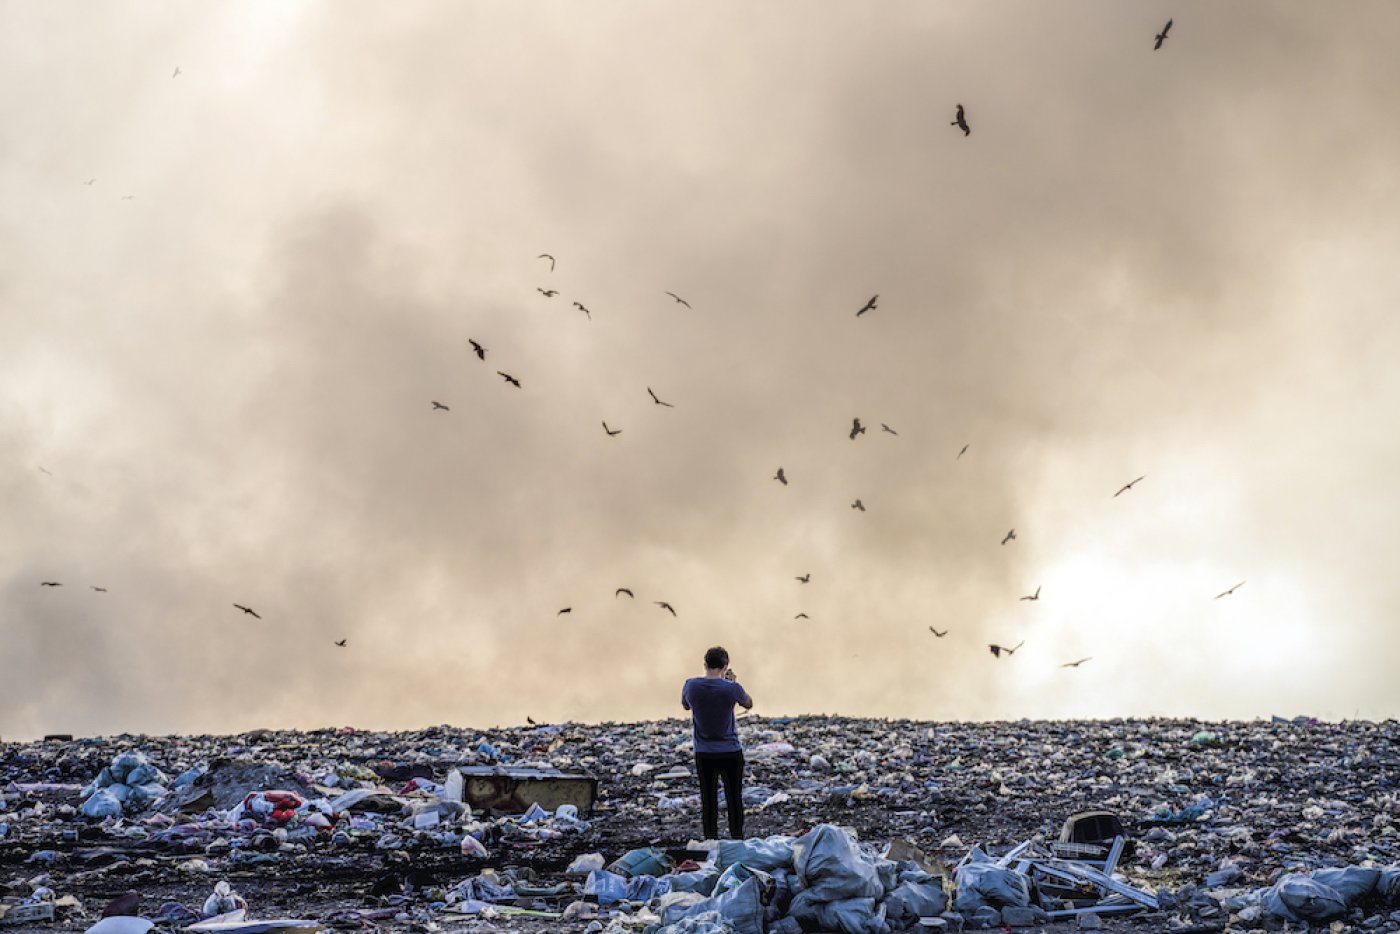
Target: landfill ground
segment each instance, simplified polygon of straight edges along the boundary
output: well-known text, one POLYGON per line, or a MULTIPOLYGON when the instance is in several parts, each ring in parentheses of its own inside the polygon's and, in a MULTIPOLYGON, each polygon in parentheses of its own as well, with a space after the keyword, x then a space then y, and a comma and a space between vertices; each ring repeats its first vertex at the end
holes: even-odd
MULTIPOLYGON (((0 745, 0 895, 17 900, 46 885, 59 901, 54 922, 2 926, 3 932, 85 930, 110 899, 134 888, 146 918, 177 902, 198 913, 218 880, 226 880, 247 900, 249 918, 309 918, 343 930, 583 931, 592 918, 455 915, 442 909, 443 893, 487 870, 542 886, 584 880, 564 873, 575 857, 598 852, 609 862, 637 847, 683 848, 701 834, 687 720, 621 724, 559 724, 483 730, 442 727, 394 733, 351 730, 257 731, 236 736, 121 736, 0 745), (411 773, 441 784, 455 767, 496 763, 590 773, 599 779, 597 802, 584 830, 476 812, 451 827, 416 831, 405 818, 425 792, 400 793, 411 773), (310 799, 362 786, 386 788, 403 803, 336 825, 341 834, 307 828, 292 834, 221 819, 248 792, 292 789, 310 799), (142 751, 167 782, 204 764, 204 776, 135 813, 101 819, 82 816, 83 789, 126 750, 142 751), (460 837, 475 830, 487 855, 463 855, 460 837), (177 808, 202 788, 201 813, 177 808)), ((740 719, 746 754, 747 838, 797 834, 826 822, 846 826, 876 848, 905 837, 933 859, 953 866, 975 843, 994 856, 1027 839, 1056 840, 1067 815, 1103 808, 1118 814, 1137 851, 1119 867, 1127 883, 1150 892, 1198 892, 1173 909, 1104 920, 1103 929, 1142 932, 1280 927, 1242 921, 1230 896, 1270 886, 1282 873, 1332 866, 1391 866, 1397 862, 1397 722, 1111 720, 1107 721, 946 723, 817 717, 740 719)), ((1400 910, 1372 904, 1351 910, 1340 929, 1400 931, 1400 910)), ((519 905, 558 912, 580 895, 522 897, 519 905)), ((1069 921, 1035 925, 1036 930, 1076 931, 1069 921)), ((607 925, 617 909, 605 907, 595 918, 607 925)))

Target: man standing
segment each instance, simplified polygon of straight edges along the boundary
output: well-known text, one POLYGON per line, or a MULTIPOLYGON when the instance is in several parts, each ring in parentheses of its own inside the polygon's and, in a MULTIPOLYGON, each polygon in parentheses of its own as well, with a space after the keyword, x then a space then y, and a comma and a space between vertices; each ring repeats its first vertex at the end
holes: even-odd
POLYGON ((705 652, 705 677, 687 679, 682 692, 682 707, 692 712, 695 757, 701 795, 703 833, 705 839, 718 839, 718 781, 723 780, 729 831, 732 839, 743 839, 744 810, 741 796, 744 760, 734 715, 734 704, 752 710, 753 702, 729 668, 729 655, 723 647, 714 647, 705 652))

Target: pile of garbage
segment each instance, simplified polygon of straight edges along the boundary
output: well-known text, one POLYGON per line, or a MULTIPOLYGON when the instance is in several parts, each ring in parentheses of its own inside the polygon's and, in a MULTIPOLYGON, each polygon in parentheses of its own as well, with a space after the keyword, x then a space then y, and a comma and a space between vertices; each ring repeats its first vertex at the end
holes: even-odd
POLYGON ((94 779, 83 791, 84 801, 80 810, 87 817, 102 818, 120 816, 128 811, 139 812, 165 795, 167 778, 159 769, 152 765, 143 752, 130 750, 119 754, 94 779))
MULTIPOLYGON (((782 901, 807 887, 796 861, 803 841, 825 824, 853 829, 858 862, 875 866, 880 889, 799 906, 800 924, 830 923, 833 903, 870 898, 868 917, 894 925, 907 916, 895 891, 943 879, 950 925, 980 923, 958 876, 1026 845, 1007 869, 1027 877, 1031 898, 1023 906, 983 897, 1003 925, 1026 916, 1010 909, 1069 910, 1052 890, 1082 888, 1100 904, 1181 925, 1273 924, 1266 893, 1289 878, 1351 868, 1379 871, 1375 888, 1342 903, 1342 922, 1400 931, 1383 881, 1400 856, 1397 723, 1323 723, 1306 719, 1216 723, 1158 720, 965 723, 748 716, 738 720, 748 762, 744 791, 751 841, 794 840, 790 865, 691 852, 700 821, 688 720, 627 724, 554 724, 483 730, 438 727, 401 733, 330 729, 308 732, 259 730, 235 736, 110 737, 0 745, 0 904, 52 905, 57 923, 79 924, 128 887, 141 890, 149 912, 172 902, 198 913, 216 881, 227 880, 261 915, 413 926, 451 913, 487 924, 554 930, 574 903, 569 922, 636 923, 700 924, 679 896, 746 898, 759 892, 768 929, 792 915, 782 901), (1097 808, 1118 814, 1134 853, 1123 852, 1106 877, 1158 901, 1157 909, 1088 879, 1052 877, 1058 860, 1105 866, 1055 849, 1066 815, 1097 808), (591 800, 578 805, 476 797, 492 777, 559 774, 591 776, 591 800), (617 864, 638 849, 660 851, 663 865, 617 864), (873 847, 889 842, 928 855, 889 874, 909 857, 873 847)), ((931 909, 929 889, 907 890, 922 912, 931 909)))

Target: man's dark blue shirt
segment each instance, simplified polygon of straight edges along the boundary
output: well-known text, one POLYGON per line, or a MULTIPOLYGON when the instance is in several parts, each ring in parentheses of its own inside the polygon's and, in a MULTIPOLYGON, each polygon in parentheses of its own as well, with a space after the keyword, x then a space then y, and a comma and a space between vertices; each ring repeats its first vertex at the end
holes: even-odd
POLYGON ((682 705, 692 711, 694 746, 696 753, 728 753, 741 751, 733 707, 748 700, 747 692, 736 682, 718 678, 688 678, 682 690, 682 705))

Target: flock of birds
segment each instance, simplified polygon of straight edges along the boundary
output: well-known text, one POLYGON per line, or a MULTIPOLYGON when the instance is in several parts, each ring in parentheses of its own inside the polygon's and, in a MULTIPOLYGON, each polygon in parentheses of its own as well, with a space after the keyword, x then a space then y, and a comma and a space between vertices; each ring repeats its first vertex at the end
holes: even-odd
MULTIPOLYGON (((972 132, 964 105, 958 102, 951 124, 968 137, 972 132)), ((987 646, 993 658, 1011 657, 1025 644, 1023 640, 1010 647, 992 643, 987 646)), ((853 420, 846 437, 853 442, 867 433, 867 428, 858 417, 853 420)), ((1163 48, 1174 21, 1169 19, 1154 39, 1153 51, 1163 48)), ((879 293, 869 298, 854 314, 859 318, 878 309, 879 293)), ((488 348, 475 339, 468 339, 471 351, 482 362, 486 361, 488 348)), ((1131 490, 1147 477, 1143 475, 1125 483, 1113 494, 1114 499, 1131 490)), ((522 388, 521 381, 511 373, 495 370, 504 383, 518 389, 522 388)), ((648 386, 645 391, 656 407, 675 408, 673 404, 662 399, 648 386)), ((233 608, 255 619, 263 618, 254 608, 240 603, 232 603, 233 608)), ((668 600, 652 600, 653 605, 677 618, 677 611, 668 600)), ((780 465, 772 478, 785 487, 790 483, 786 470, 780 465)), ((693 309, 689 301, 674 292, 666 291, 665 295, 684 308, 693 309)), ((635 599, 635 592, 630 587, 618 587, 613 597, 635 599)), ((604 420, 601 425, 607 437, 618 437, 622 432, 622 428, 612 427, 604 420)), ((550 273, 555 271, 557 261, 553 254, 543 252, 535 258, 548 261, 550 273)), ((557 289, 537 287, 536 291, 546 299, 553 299, 560 294, 557 289)), ((1061 668, 1076 668, 1091 660, 1091 655, 1061 664, 1061 668)), ((571 305, 592 321, 592 310, 576 299, 571 305)), ((450 405, 431 399, 431 411, 451 412, 450 405)), ((1019 597, 1021 601, 1040 601, 1042 588, 1038 585, 1034 593, 1019 597)), ((1217 600, 1233 594, 1246 582, 1241 582, 1214 596, 1217 600)), ((1003 547, 1016 539, 1016 530, 1012 527, 1001 540, 1003 547)), ((867 512, 862 499, 858 497, 851 504, 852 511, 867 512)), ((929 626, 929 631, 937 638, 945 638, 950 632, 929 626)), ((811 572, 794 577, 801 586, 811 582, 811 572)), ((42 581, 39 585, 50 589, 64 586, 61 581, 42 581)), ((896 437, 900 434, 888 424, 880 423, 881 431, 896 437)), ((960 461, 970 448, 970 443, 962 445, 955 458, 960 461)), ((348 639, 343 638, 332 642, 336 647, 347 648, 348 639)), ((558 609, 557 616, 573 613, 573 606, 558 609)), ((88 585, 94 592, 107 593, 107 587, 88 585)), ((806 612, 799 612, 793 619, 810 619, 806 612)), ((91 187, 98 179, 89 177, 83 184, 91 187)), ((177 66, 170 77, 177 78, 183 73, 177 66)), ((122 195, 122 200, 134 200, 134 195, 122 195)))

